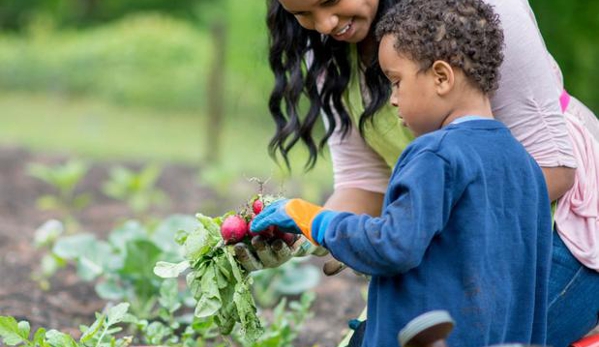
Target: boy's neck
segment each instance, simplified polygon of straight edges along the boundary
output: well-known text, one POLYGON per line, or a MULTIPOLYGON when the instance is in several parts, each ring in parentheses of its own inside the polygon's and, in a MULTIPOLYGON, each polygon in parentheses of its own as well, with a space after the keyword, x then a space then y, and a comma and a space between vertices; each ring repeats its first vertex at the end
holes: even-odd
POLYGON ((448 125, 457 119, 467 116, 477 116, 490 119, 494 119, 489 98, 487 95, 477 92, 471 93, 461 93, 459 97, 454 100, 455 101, 454 106, 447 115, 442 124, 443 127, 448 125))

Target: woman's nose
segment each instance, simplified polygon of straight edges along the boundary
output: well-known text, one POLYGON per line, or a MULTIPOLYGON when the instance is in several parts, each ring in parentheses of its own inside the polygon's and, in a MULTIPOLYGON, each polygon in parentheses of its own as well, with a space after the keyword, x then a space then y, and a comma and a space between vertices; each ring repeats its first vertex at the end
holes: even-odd
POLYGON ((338 16, 329 12, 325 11, 320 11, 322 12, 314 13, 314 27, 316 31, 320 33, 325 35, 329 35, 334 34, 333 30, 338 26, 339 20, 338 16))
POLYGON ((398 99, 395 92, 392 92, 392 93, 389 100, 391 105, 395 107, 398 107, 398 99))

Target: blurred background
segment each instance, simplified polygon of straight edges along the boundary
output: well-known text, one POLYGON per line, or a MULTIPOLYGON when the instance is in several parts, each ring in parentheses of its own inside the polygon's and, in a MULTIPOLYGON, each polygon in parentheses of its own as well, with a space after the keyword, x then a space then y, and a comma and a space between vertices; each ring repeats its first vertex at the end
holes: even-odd
MULTIPOLYGON (((299 145, 292 155, 292 175, 280 169, 267 154, 267 145, 275 129, 266 106, 273 79, 267 63, 266 0, 0 0, 0 275, 0 313, 31 321, 32 325, 68 329, 90 323, 109 299, 138 303, 130 309, 139 318, 154 319, 161 285, 151 271, 156 259, 165 260, 176 247, 172 235, 198 211, 213 217, 241 207, 268 179, 270 192, 322 202, 332 189, 332 173, 326 151, 313 170, 305 174, 303 168, 307 155, 299 145), (121 269, 111 262, 124 256, 121 269), (174 213, 185 215, 159 219, 174 213)), ((276 309, 266 337, 272 339, 266 346, 336 346, 347 327, 347 320, 357 317, 364 307, 366 280, 348 271, 326 279, 326 285, 318 286, 323 258, 312 257, 306 262, 289 262, 276 269, 254 273, 254 295, 261 309, 272 308, 284 296, 297 301, 299 293, 314 289, 317 298, 307 298, 288 316, 288 310, 276 309)), ((599 113, 599 96, 594 85, 599 76, 599 0, 531 0, 547 45, 562 68, 567 90, 599 113)))
MULTIPOLYGON (((0 144, 23 147, 35 151, 54 151, 94 159, 126 159, 177 162, 205 168, 199 179, 208 185, 226 187, 240 177, 278 177, 283 175, 267 154, 266 147, 274 129, 266 105, 272 81, 267 62, 267 38, 265 26, 265 1, 229 0, 101 0, 0 0, 0 144)), ((584 0, 531 0, 548 47, 562 67, 567 89, 594 110, 599 112, 599 97, 594 84, 599 77, 599 2, 584 0)), ((317 201, 332 183, 328 160, 319 160, 317 167, 306 176, 302 172, 306 154, 296 150, 292 172, 302 175, 302 195, 317 201)))

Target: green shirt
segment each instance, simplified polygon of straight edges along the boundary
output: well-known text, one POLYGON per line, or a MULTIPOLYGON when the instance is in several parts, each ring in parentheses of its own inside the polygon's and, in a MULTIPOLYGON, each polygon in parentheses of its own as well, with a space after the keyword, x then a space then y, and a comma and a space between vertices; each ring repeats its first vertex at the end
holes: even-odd
MULTIPOLYGON (((364 137, 368 145, 383 158, 389 167, 393 168, 399 156, 410 142, 415 138, 408 128, 402 126, 396 108, 387 103, 374 116, 372 122, 367 120, 364 130, 364 137)), ((344 101, 355 128, 359 127, 359 120, 364 110, 364 97, 360 85, 360 75, 359 59, 357 53, 357 45, 350 45, 350 53, 351 74, 348 88, 344 95, 344 101)))

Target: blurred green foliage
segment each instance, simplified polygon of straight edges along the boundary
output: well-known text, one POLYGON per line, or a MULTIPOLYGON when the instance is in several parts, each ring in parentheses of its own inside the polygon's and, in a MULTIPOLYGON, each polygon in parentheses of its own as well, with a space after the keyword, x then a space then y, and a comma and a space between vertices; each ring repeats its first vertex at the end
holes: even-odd
POLYGON ((71 95, 88 95, 109 100, 121 104, 177 109, 196 109, 204 103, 204 76, 207 72, 208 53, 205 49, 209 39, 206 35, 188 23, 159 14, 131 15, 113 24, 86 30, 54 30, 51 22, 43 20, 30 23, 27 33, 19 35, 0 35, 0 88, 10 90, 42 91, 71 95))
POLYGON ((16 31, 22 30, 28 23, 38 17, 50 17, 59 27, 86 26, 103 23, 124 17, 129 14, 144 11, 157 11, 187 19, 194 20, 202 17, 199 10, 206 5, 217 5, 219 0, 137 0, 133 1, 113 0, 2 0, 0 7, 0 29, 8 29, 16 31))
MULTIPOLYGON (((275 128, 266 106, 273 79, 267 60, 266 1, 230 0, 135 0, 0 0, 0 31, 0 58, 0 106, 7 121, 0 135, 3 139, 23 139, 40 148, 77 148, 101 157, 117 153, 146 158, 156 156, 197 161, 199 151, 203 158, 211 146, 202 140, 206 133, 208 75, 215 61, 225 65, 225 120, 221 161, 213 166, 214 175, 228 188, 240 172, 253 176, 269 177, 273 175, 272 163, 266 154, 266 145, 275 128), (215 58, 210 28, 216 21, 226 25, 226 56, 215 58), (45 131, 49 125, 56 125, 56 134, 42 134, 33 126, 15 126, 11 124, 33 124, 32 119, 45 131), (149 138, 141 140, 142 132, 134 133, 129 129, 157 128, 157 131, 147 131, 149 138), (101 122, 120 117, 127 120, 110 127, 101 122), (79 127, 93 134, 79 130, 79 138, 65 132, 79 127), (96 6, 94 13, 84 13, 83 6, 96 6), (89 110, 89 100, 102 105, 89 110), (53 103, 53 96, 68 103, 53 103), (27 95, 31 101, 21 102, 27 95)), ((548 47, 562 68, 566 88, 595 111, 599 111, 599 94, 595 93, 592 83, 599 78, 599 43, 596 35, 599 31, 599 2, 584 0, 530 0, 548 47)), ((312 178, 302 177, 302 181, 315 185, 303 188, 318 196, 322 186, 330 187, 330 162, 324 157, 312 178)), ((298 147, 296 159, 292 164, 295 172, 301 171, 306 154, 298 147)))
POLYGON ((599 1, 579 0, 529 0, 536 15, 537 20, 549 50, 560 65, 564 78, 565 87, 570 93, 582 101, 597 114, 599 113, 599 95, 596 91, 595 81, 599 79, 599 15, 599 1))

